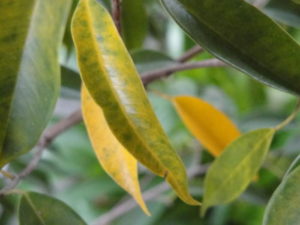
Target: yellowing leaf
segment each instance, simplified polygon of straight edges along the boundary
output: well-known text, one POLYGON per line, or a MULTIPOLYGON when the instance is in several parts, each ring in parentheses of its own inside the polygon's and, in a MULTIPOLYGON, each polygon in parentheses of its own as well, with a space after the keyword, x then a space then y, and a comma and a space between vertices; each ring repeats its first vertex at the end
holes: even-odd
POLYGON ((208 207, 220 204, 228 203, 238 197, 246 188, 258 171, 269 149, 274 134, 276 130, 272 128, 265 128, 249 132, 241 136, 231 143, 217 159, 214 162, 209 169, 205 178, 204 185, 204 201, 202 209, 202 216, 208 207))
POLYGON ((74 14, 72 22, 72 34, 77 52, 78 62, 82 79, 89 92, 95 101, 102 109, 106 120, 113 134, 120 142, 133 156, 156 174, 160 176, 164 176, 174 189, 179 197, 188 204, 196 205, 200 204, 189 194, 185 168, 181 160, 170 144, 168 139, 161 126, 152 109, 139 76, 127 50, 119 35, 109 14, 106 9, 94 0, 81 0, 74 14))
POLYGON ((138 179, 137 168, 137 162, 135 158, 123 147, 115 137, 108 126, 102 111, 100 107, 96 104, 89 94, 84 86, 82 89, 82 108, 84 121, 92 144, 97 157, 100 163, 104 169, 115 181, 117 183, 129 193, 131 194, 147 215, 151 215, 150 214, 143 200, 141 193, 138 179))
POLYGON ((220 155, 224 148, 239 136, 240 136, 240 132, 231 120, 222 112, 217 109, 213 106, 206 102, 198 98, 190 96, 179 96, 171 99, 176 109, 183 121, 186 126, 190 131, 203 145, 212 155, 216 156, 220 155))

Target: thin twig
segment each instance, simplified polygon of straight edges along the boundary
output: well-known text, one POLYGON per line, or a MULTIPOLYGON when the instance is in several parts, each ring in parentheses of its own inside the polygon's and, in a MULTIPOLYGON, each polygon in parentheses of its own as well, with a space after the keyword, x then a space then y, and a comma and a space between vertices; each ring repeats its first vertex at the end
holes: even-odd
MULTIPOLYGON (((101 216, 95 220, 92 224, 93 225, 107 225, 111 222, 116 219, 135 208, 137 206, 136 202, 132 199, 129 199, 125 201, 116 206, 111 210, 107 213, 101 216)), ((149 201, 155 199, 159 196, 166 191, 170 189, 168 184, 164 182, 164 183, 159 184, 152 188, 144 192, 143 195, 144 201, 149 201)), ((188 177, 190 178, 206 173, 207 170, 209 166, 208 164, 206 165, 199 166, 198 164, 195 168, 194 166, 188 170, 188 177)))
POLYGON ((121 0, 114 0, 110 1, 112 2, 112 17, 119 33, 121 33, 121 0))
POLYGON ((298 99, 298 101, 293 112, 282 122, 274 128, 277 131, 283 128, 288 125, 291 121, 295 119, 298 114, 300 110, 300 99, 298 99))
POLYGON ((142 79, 143 83, 145 86, 157 79, 168 77, 170 75, 175 72, 193 69, 199 68, 212 67, 219 67, 226 66, 226 64, 221 61, 217 59, 209 59, 207 60, 199 61, 195 62, 185 63, 172 66, 155 71, 152 71, 142 74, 142 79))
POLYGON ((190 49, 186 52, 179 58, 176 61, 181 63, 186 62, 195 56, 204 51, 204 49, 198 45, 194 46, 194 47, 190 49))
POLYGON ((10 182, 5 187, 0 190, 0 196, 4 195, 12 189, 16 187, 21 180, 22 179, 27 176, 37 167, 38 163, 41 158, 43 152, 50 143, 59 135, 69 128, 78 123, 82 120, 81 110, 77 110, 68 117, 62 120, 48 129, 44 132, 35 148, 36 148, 36 151, 32 159, 25 169, 21 171, 18 175, 15 175, 15 178, 10 182))

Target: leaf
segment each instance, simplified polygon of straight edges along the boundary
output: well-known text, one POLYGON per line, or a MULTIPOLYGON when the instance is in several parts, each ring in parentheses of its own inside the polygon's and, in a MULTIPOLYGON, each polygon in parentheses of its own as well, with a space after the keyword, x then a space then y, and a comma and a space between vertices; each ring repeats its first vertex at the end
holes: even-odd
POLYGON ((157 70, 171 66, 178 65, 178 63, 170 57, 160 52, 155 51, 151 50, 146 50, 142 49, 144 50, 136 50, 130 53, 139 73, 144 73, 149 72, 155 70, 157 70))
POLYGON ((83 116, 88 133, 93 146, 93 148, 100 163, 104 169, 115 181, 118 184, 129 193, 131 194, 147 215, 151 215, 150 214, 143 200, 141 193, 138 179, 137 168, 137 161, 120 143, 113 134, 108 126, 102 111, 100 107, 96 104, 89 94, 84 86, 82 89, 82 106, 83 116))
POLYGON ((167 181, 170 183, 182 200, 189 204, 197 205, 198 203, 189 195, 185 169, 181 160, 171 146, 152 109, 135 67, 107 11, 94 0, 81 0, 74 14, 72 25, 72 33, 76 48, 79 66, 84 83, 96 103, 101 106, 107 122, 111 130, 115 136, 126 149, 137 159, 156 174, 160 176, 165 176, 167 181))
POLYGON ((265 128, 249 132, 241 136, 229 145, 217 159, 214 162, 208 170, 204 183, 204 200, 202 210, 202 214, 204 215, 207 208, 214 205, 227 203, 238 197, 246 188, 256 174, 264 160, 271 143, 275 130, 272 128, 265 128))
POLYGON ((163 5, 180 26, 198 43, 212 54, 232 66, 252 76, 261 82, 293 93, 300 94, 300 68, 298 65, 300 61, 300 46, 279 26, 253 6, 241 0, 228 0, 224 1, 214 0, 162 0, 163 5))
POLYGON ((1 70, 0 83, 0 163, 0 168, 11 160, 28 151, 34 146, 45 127, 52 114, 54 106, 58 97, 60 77, 58 58, 58 48, 62 40, 65 25, 71 4, 71 0, 1 0, 0 5, 0 25, 1 29, 0 38, 0 66, 1 70))
POLYGON ((19 209, 19 217, 20 225, 57 225, 61 224, 61 225, 65 224, 80 225, 87 225, 74 210, 61 201, 57 199, 41 194, 33 192, 27 192, 22 195, 20 202, 19 209))
POLYGON ((291 26, 298 28, 300 28, 300 5, 295 2, 291 0, 271 0, 263 9, 265 13, 276 20, 285 24, 291 26))
POLYGON ((268 204, 265 212, 263 221, 263 225, 298 225, 300 220, 300 212, 299 208, 300 200, 300 195, 299 191, 300 187, 300 167, 298 166, 286 176, 273 194, 268 204))
POLYGON ((146 10, 144 4, 144 0, 122 0, 121 13, 121 23, 122 27, 121 29, 123 36, 124 41, 126 45, 129 50, 140 48, 142 46, 147 33, 148 20, 146 10))
POLYGON ((181 118, 186 126, 190 131, 203 145, 212 155, 216 156, 220 155, 224 148, 239 136, 240 136, 240 132, 230 119, 222 112, 217 109, 213 106, 206 102, 198 98, 190 96, 178 96, 171 99, 175 107, 181 118))
POLYGON ((68 88, 75 90, 80 90, 81 85, 81 81, 79 73, 68 67, 63 65, 61 65, 61 85, 68 88))

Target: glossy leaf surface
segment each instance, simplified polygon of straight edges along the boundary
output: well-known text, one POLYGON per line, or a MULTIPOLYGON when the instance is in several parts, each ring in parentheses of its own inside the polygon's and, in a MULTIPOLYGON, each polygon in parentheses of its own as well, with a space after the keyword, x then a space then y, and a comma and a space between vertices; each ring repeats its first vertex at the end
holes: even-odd
POLYGON ((62 224, 60 225, 66 224, 65 225, 69 224, 76 225, 87 225, 74 210, 61 201, 57 199, 50 197, 46 195, 33 192, 29 192, 23 194, 20 201, 19 210, 19 219, 20 225, 55 225, 62 224))
POLYGON ((36 143, 51 116, 56 101, 58 96, 60 83, 60 71, 58 61, 58 48, 61 42, 68 13, 71 4, 71 0, 3 0, 0 3, 0 66, 1 70, 0 83, 0 163, 0 168, 5 164, 16 157, 30 150, 36 143))
POLYGON ((181 199, 187 203, 192 204, 199 204, 189 195, 185 169, 183 163, 170 144, 154 113, 148 100, 146 94, 135 67, 118 33, 110 16, 106 10, 94 0, 81 0, 75 13, 73 18, 72 29, 72 33, 77 51, 77 56, 82 78, 86 87, 97 104, 101 106, 107 122, 112 132, 124 147, 137 159, 156 174, 160 176, 165 176, 167 181, 171 184, 181 199))
POLYGON ((299 191, 300 187, 300 166, 291 171, 282 181, 272 196, 269 202, 265 212, 264 218, 263 225, 283 225, 281 224, 290 225, 298 225, 300 220, 300 212, 299 208, 300 202, 300 195, 299 191))
POLYGON ((146 10, 144 4, 144 0, 122 0, 121 11, 121 30, 123 35, 123 39, 128 49, 133 50, 131 49, 136 49, 142 47, 145 38, 147 33, 147 26, 148 24, 146 10))
POLYGON ((217 109, 213 106, 206 102, 198 98, 190 96, 178 96, 171 99, 175 107, 181 118, 186 126, 190 131, 212 155, 216 156, 220 155, 224 148, 239 136, 240 136, 240 132, 233 122, 222 112, 217 109))
POLYGON ((300 28, 300 4, 295 2, 291 0, 271 0, 264 8, 263 10, 271 17, 278 21, 290 26, 297 27, 295 28, 300 28))
POLYGON ((209 206, 228 203, 238 197, 246 188, 258 171, 269 149, 275 130, 271 128, 266 128, 249 132, 241 136, 230 144, 214 162, 209 169, 204 182, 204 199, 202 211, 203 215, 209 206))
POLYGON ((253 6, 242 0, 228 0, 224 1, 214 0, 162 0, 164 6, 171 15, 184 30, 199 44, 215 56, 236 68, 252 76, 256 79, 264 83, 300 95, 300 68, 298 65, 300 61, 300 46, 282 28, 253 6))
POLYGON ((145 213, 149 215, 148 210, 143 200, 140 189, 138 178, 137 161, 120 143, 113 134, 108 126, 104 116, 102 110, 94 101, 89 94, 84 86, 82 89, 82 106, 83 116, 90 140, 92 144, 98 160, 106 172, 124 189, 131 194, 144 211, 145 213))

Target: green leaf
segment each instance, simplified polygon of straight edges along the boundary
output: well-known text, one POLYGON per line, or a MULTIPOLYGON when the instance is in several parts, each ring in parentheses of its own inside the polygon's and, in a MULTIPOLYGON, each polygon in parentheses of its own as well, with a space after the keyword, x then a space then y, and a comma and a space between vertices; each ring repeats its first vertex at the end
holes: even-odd
POLYGON ((300 94, 300 68, 298 65, 300 61, 300 46, 279 26, 253 6, 241 0, 228 0, 224 1, 214 0, 162 0, 163 5, 182 28, 198 43, 215 56, 236 68, 252 76, 256 79, 266 84, 298 94, 300 94))
POLYGON ((20 201, 19 210, 19 219, 20 225, 80 225, 87 225, 74 210, 61 201, 57 199, 41 194, 33 192, 28 192, 23 194, 20 201))
POLYGON ((157 119, 152 109, 136 69, 120 37, 108 12, 99 4, 94 0, 81 0, 74 15, 72 25, 72 33, 76 48, 78 61, 83 81, 89 92, 95 101, 102 109, 108 124, 112 132, 124 147, 137 159, 156 174, 165 177, 175 190, 180 198, 187 203, 197 205, 198 203, 189 195, 185 169, 183 163, 170 144, 167 137, 157 119))
POLYGON ((241 136, 230 144, 214 162, 209 169, 204 182, 204 200, 202 210, 203 216, 208 207, 220 204, 228 203, 238 197, 246 188, 256 175, 260 167, 263 162, 271 143, 275 130, 271 128, 266 128, 249 132, 241 136))
POLYGON ((276 20, 283 23, 284 24, 295 27, 300 28, 300 5, 291 0, 271 0, 263 9, 265 13, 276 20))
POLYGON ((50 118, 59 93, 60 72, 58 60, 58 48, 62 40, 65 25, 72 0, 1 0, 0 5, 0 25, 1 29, 0 38, 0 66, 1 70, 0 83, 0 163, 0 168, 9 161, 30 150, 36 143, 50 118))
POLYGON ((61 66, 61 85, 65 87, 79 91, 81 87, 81 81, 79 73, 72 69, 66 66, 62 65, 61 66))
MULTIPOLYGON (((298 225, 300 220, 300 211, 299 207, 300 203, 300 191, 299 193, 300 185, 300 168, 299 166, 295 168, 287 174, 272 196, 267 206, 264 217, 263 225, 298 225)), ((299 158, 292 164, 299 164, 299 158)))
POLYGON ((121 23, 122 27, 121 29, 124 41, 128 49, 130 49, 130 50, 139 48, 142 46, 147 33, 148 20, 146 10, 144 4, 144 0, 122 0, 121 13, 121 23))
POLYGON ((150 71, 157 70, 171 66, 177 65, 178 63, 170 57, 160 52, 155 51, 151 50, 136 50, 131 53, 132 58, 139 73, 145 73, 150 71))

